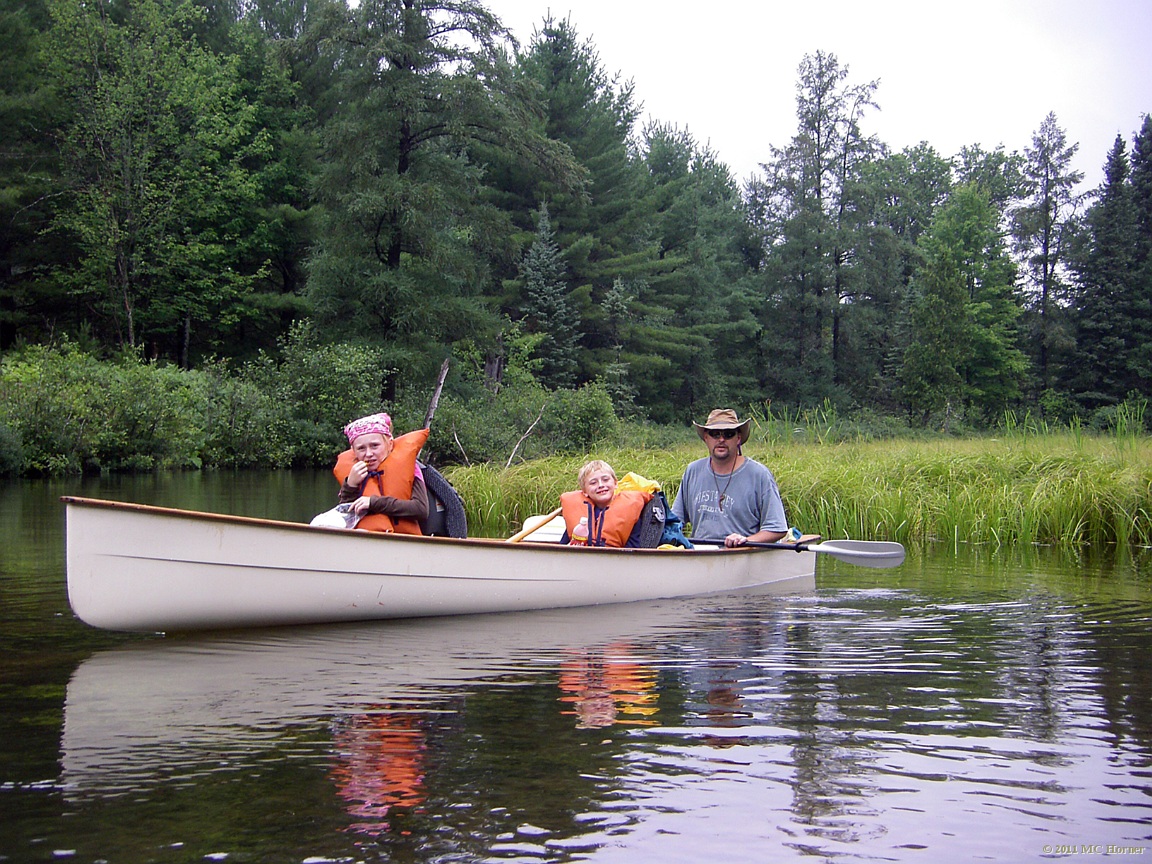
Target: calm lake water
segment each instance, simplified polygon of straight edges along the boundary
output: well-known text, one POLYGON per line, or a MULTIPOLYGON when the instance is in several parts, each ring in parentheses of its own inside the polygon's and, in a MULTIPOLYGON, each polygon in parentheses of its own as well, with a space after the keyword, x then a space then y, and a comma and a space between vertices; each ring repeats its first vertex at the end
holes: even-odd
POLYGON ((1015 554, 963 547, 914 552, 898 570, 864 570, 822 557, 816 594, 781 598, 733 597, 496 616, 165 637, 96 632, 71 616, 65 592, 62 493, 304 521, 330 505, 333 482, 328 472, 274 474, 186 474, 64 482, 15 482, 0 487, 0 861, 157 862, 428 862, 971 861, 1152 857, 1152 555, 1068 559, 1039 549, 1015 554))

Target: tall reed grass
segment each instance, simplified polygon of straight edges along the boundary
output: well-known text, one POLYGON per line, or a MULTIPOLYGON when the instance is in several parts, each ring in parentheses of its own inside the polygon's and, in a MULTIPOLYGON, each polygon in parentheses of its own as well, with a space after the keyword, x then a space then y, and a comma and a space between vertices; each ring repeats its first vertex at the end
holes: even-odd
MULTIPOLYGON (((1009 432, 997 438, 925 441, 895 440, 827 444, 802 435, 800 441, 751 440, 743 452, 771 467, 778 481, 791 524, 827 538, 890 539, 915 545, 936 542, 991 544, 995 546, 1039 544, 1075 547, 1106 544, 1152 546, 1152 439, 1138 434, 1089 435, 1075 430, 1041 434, 1009 432)), ((562 492, 575 487, 576 472, 585 458, 550 458, 507 468, 484 466, 451 469, 447 473, 468 506, 471 533, 497 537, 516 530, 528 515, 553 511, 562 492)), ((706 454, 702 443, 688 430, 682 442, 660 449, 615 449, 593 454, 613 464, 619 476, 630 470, 660 482, 673 501, 685 464, 706 454)))

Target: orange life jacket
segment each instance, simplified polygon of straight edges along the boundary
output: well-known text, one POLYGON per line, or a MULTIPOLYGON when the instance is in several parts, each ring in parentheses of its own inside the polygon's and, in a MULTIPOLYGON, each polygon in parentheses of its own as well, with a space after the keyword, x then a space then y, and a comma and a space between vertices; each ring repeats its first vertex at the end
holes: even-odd
MULTIPOLYGON (((367 478, 361 494, 372 496, 388 496, 400 499, 411 500, 416 460, 429 435, 429 429, 420 429, 394 438, 392 451, 379 467, 383 476, 367 478)), ((417 520, 408 518, 395 520, 382 513, 371 513, 364 516, 357 524, 356 528, 387 533, 391 532, 420 535, 422 531, 417 520)), ((350 448, 339 455, 333 473, 340 484, 344 483, 357 459, 350 448)))
POLYGON ((645 505, 652 497, 650 493, 628 490, 618 491, 606 509, 600 512, 598 520, 594 505, 581 490, 561 494, 562 512, 570 538, 574 529, 582 517, 589 517, 589 545, 616 547, 625 546, 645 505))

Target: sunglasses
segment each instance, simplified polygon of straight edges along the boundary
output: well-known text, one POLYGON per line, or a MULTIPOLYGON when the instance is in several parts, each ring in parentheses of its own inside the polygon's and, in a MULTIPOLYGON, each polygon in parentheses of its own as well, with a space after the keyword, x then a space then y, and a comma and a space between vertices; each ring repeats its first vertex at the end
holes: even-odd
POLYGON ((710 437, 718 439, 722 438, 728 440, 738 435, 740 431, 733 429, 709 429, 705 431, 710 437))

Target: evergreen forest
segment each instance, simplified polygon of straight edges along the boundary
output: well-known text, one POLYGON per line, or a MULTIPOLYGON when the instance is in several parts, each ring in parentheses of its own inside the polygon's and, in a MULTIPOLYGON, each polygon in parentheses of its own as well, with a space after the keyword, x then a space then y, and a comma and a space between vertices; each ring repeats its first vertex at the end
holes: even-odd
POLYGON ((628 72, 606 69, 576 20, 545 17, 521 45, 480 0, 1 0, 0 97, 0 473, 27 474, 182 466, 327 463, 348 419, 387 406, 406 427, 419 425, 445 359, 450 368, 429 447, 438 462, 468 464, 587 448, 612 428, 682 426, 721 405, 780 418, 820 409, 912 430, 985 431, 1014 416, 1106 428, 1118 415, 1140 418, 1152 390, 1152 118, 1114 140, 1099 189, 1085 190, 1072 162, 1078 146, 1050 113, 1020 150, 974 145, 942 154, 928 142, 896 152, 868 130, 884 96, 878 83, 856 80, 846 59, 818 50, 803 57, 794 81, 762 81, 762 87, 795 89, 795 134, 766 146, 759 172, 742 179, 674 118, 644 121, 628 72))

